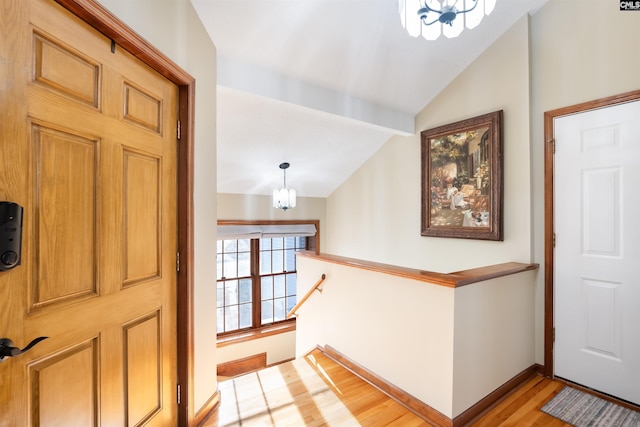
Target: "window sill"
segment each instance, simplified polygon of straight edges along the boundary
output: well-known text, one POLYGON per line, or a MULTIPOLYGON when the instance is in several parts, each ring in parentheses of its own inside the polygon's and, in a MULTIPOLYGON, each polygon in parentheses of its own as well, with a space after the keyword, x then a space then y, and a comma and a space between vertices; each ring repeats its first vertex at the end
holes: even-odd
POLYGON ((273 335, 294 331, 296 330, 296 319, 275 325, 271 325, 251 330, 226 335, 217 339, 217 347, 222 347, 239 343, 264 338, 273 335))

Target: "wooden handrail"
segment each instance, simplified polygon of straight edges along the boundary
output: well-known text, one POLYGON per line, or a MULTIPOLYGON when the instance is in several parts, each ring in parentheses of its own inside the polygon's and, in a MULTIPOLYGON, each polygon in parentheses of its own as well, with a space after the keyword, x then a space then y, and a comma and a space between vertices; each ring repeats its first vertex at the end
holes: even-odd
POLYGON ((286 317, 289 318, 294 315, 299 308, 323 282, 326 278, 326 274, 322 274, 321 278, 315 283, 303 297, 288 313, 286 317))
POLYGON ((539 266, 538 264, 527 264, 516 262, 509 262, 454 272, 452 273, 443 273, 414 269, 362 260, 327 254, 315 254, 309 251, 299 251, 296 256, 304 256, 304 257, 351 267, 363 269, 381 273, 388 274, 447 287, 456 288, 492 279, 506 276, 526 271, 536 270, 539 266))

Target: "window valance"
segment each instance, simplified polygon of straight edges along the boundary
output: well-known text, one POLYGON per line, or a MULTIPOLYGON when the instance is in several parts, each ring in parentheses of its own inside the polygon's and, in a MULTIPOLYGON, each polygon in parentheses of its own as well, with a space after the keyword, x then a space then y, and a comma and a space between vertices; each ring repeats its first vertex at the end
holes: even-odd
POLYGON ((315 236, 317 231, 314 224, 280 224, 276 225, 217 225, 217 240, 248 239, 269 238, 282 237, 298 237, 296 236, 308 237, 315 236))

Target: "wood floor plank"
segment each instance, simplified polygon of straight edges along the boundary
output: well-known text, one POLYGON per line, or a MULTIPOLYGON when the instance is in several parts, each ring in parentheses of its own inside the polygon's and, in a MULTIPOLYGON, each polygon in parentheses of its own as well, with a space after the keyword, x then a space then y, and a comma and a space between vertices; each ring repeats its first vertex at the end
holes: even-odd
MULTIPOLYGON (((210 419, 205 421, 202 427, 261 426, 291 427, 310 426, 368 426, 427 427, 432 426, 411 411, 318 350, 314 350, 307 356, 286 363, 219 382, 221 404, 210 419)), ((537 375, 512 392, 480 418, 472 423, 472 427, 506 427, 510 426, 561 427, 571 426, 542 412, 540 408, 564 387, 563 383, 537 375)))
POLYGON ((479 420, 473 423, 473 427, 497 427, 520 426, 569 426, 569 425, 542 412, 540 408, 558 392, 564 386, 559 382, 540 376, 536 376, 508 396, 486 414, 479 420))
POLYGON ((352 426, 356 425, 371 426, 397 425, 402 426, 429 426, 421 418, 320 352, 315 350, 307 357, 220 382, 221 405, 213 416, 202 427, 241 426, 257 425, 268 426, 352 426))

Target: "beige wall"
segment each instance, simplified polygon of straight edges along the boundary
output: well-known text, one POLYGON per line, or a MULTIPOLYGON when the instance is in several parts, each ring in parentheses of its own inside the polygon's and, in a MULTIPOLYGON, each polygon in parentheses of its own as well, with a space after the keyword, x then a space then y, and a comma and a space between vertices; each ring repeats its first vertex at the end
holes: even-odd
POLYGON ((297 197, 297 207, 284 211, 280 209, 274 209, 272 205, 272 197, 264 195, 247 195, 239 194, 217 193, 217 219, 222 220, 320 220, 320 251, 326 252, 324 241, 326 234, 325 230, 326 218, 326 199, 322 198, 302 197, 297 197))
POLYGON ((510 261, 530 262, 532 258, 530 225, 531 221, 529 129, 529 88, 528 23, 526 17, 521 20, 475 61, 427 106, 416 118, 416 129, 420 131, 499 110, 504 110, 504 242, 491 242, 476 240, 421 237, 421 152, 420 133, 407 137, 394 136, 347 181, 328 198, 327 205, 327 249, 330 253, 439 272, 447 272, 510 261))
POLYGON ((420 235, 421 164, 420 133, 407 137, 394 137, 388 142, 346 182, 330 196, 327 203, 328 232, 328 251, 336 254, 429 270, 446 272, 509 261, 530 262, 532 258, 529 225, 531 221, 529 131, 529 98, 528 27, 526 18, 522 18, 519 22, 475 61, 425 108, 416 118, 416 129, 420 131, 498 110, 504 110, 504 242, 493 242, 459 239, 428 238, 420 235))
POLYGON ((298 261, 299 289, 306 291, 325 273, 326 278, 321 287, 322 293, 314 292, 301 308, 299 313, 296 349, 296 356, 301 357, 317 346, 329 345, 368 370, 447 416, 452 418, 452 399, 454 319, 454 289, 390 275, 299 256, 298 261))
POLYGON ((194 326, 194 410, 198 411, 217 390, 216 367, 216 321, 215 310, 210 309, 216 298, 215 286, 216 264, 211 262, 216 250, 215 222, 216 208, 215 194, 210 189, 216 184, 216 123, 216 75, 215 48, 204 29, 189 0, 99 0, 103 5, 152 44, 193 76, 196 80, 194 200, 195 217, 194 326))
POLYGON ((326 200, 323 198, 297 197, 297 207, 286 211, 272 208, 272 196, 217 193, 217 209, 218 219, 223 220, 302 220, 317 219, 321 221, 321 229, 323 225, 325 216, 326 200))
POLYGON ((283 361, 295 358, 296 335, 295 331, 272 335, 264 338, 247 341, 221 347, 217 349, 217 363, 219 364, 240 359, 259 354, 266 353, 266 365, 276 364, 283 361))
POLYGON ((320 259, 298 256, 300 290, 309 289, 322 274, 327 275, 319 293, 314 292, 299 311, 296 351, 297 358, 302 356, 318 345, 329 345, 353 361, 450 418, 456 417, 515 376, 533 365, 534 350, 533 331, 534 325, 533 306, 534 272, 530 271, 480 282, 454 289, 429 283, 324 261, 320 259))
MULTIPOLYGON (((534 199, 532 228, 535 261, 541 264, 541 273, 544 269, 544 148, 543 115, 547 111, 617 94, 640 89, 640 59, 638 44, 640 37, 640 12, 626 12, 618 10, 618 2, 604 2, 600 0, 550 0, 531 20, 532 92, 531 97, 531 142, 533 182, 532 194, 534 199)), ((536 291, 536 361, 543 364, 544 280, 543 274, 538 274, 536 291)))
POLYGON ((534 364, 534 306, 533 301, 535 282, 535 272, 530 271, 503 277, 462 287, 455 290, 453 395, 452 412, 454 417, 459 415, 509 380, 534 364))
POLYGON ((488 49, 416 116, 416 129, 420 131, 500 109, 504 110, 504 179, 504 243, 420 237, 420 136, 393 137, 340 187, 327 199, 327 225, 324 252, 423 269, 446 272, 509 261, 540 263, 541 267, 531 279, 535 282, 534 306, 535 326, 535 362, 543 364, 544 278, 544 160, 543 115, 545 111, 640 88, 640 60, 636 41, 640 39, 640 12, 619 12, 617 2, 606 3, 600 0, 551 0, 531 17, 529 27, 525 17, 488 49))
MULTIPOLYGON (((393 137, 327 200, 327 251, 334 254, 433 271, 449 272, 512 261, 527 263, 533 262, 531 227, 532 219, 531 181, 529 71, 529 17, 523 17, 496 42, 485 51, 416 117, 416 129, 420 131, 498 110, 504 110, 504 242, 421 237, 420 233, 421 155, 420 134, 408 137, 393 137)), ((455 334, 451 335, 452 370, 433 391, 430 383, 416 375, 412 381, 402 383, 407 391, 450 417, 456 416, 535 362, 534 317, 534 291, 536 273, 527 273, 455 290, 455 334), (450 402, 439 402, 431 392, 451 390, 450 402), (509 320, 510 308, 517 307, 517 315, 509 320)), ((425 307, 432 302, 412 288, 402 302, 418 300, 425 307)), ((386 348, 379 351, 378 357, 402 361, 404 367, 410 355, 394 355, 386 348)), ((416 340, 410 335, 418 332, 427 341, 432 341, 422 322, 420 328, 409 328, 405 341, 416 340)), ((383 366, 366 365, 366 356, 352 357, 378 374, 385 372, 383 366)), ((356 340, 352 348, 338 349, 350 355, 370 343, 356 340)), ((415 363, 410 368, 427 372, 429 368, 415 363)), ((356 311, 352 306, 350 321, 356 321, 356 311)), ((353 296, 354 305, 366 304, 353 296)), ((401 337, 400 329, 392 333, 401 337)))

